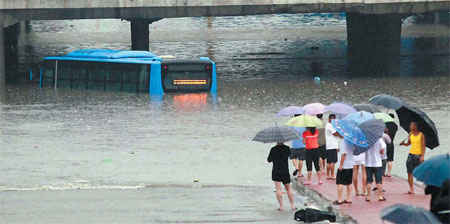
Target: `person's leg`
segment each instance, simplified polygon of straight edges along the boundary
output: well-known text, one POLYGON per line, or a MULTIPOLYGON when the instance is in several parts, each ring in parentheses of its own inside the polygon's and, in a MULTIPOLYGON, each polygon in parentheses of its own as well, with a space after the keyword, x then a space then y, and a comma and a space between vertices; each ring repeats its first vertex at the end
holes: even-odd
MULTIPOLYGON (((355 190, 356 196, 360 195, 359 194, 358 185, 358 177, 359 169, 359 165, 354 165, 353 172, 353 182, 355 190)), ((364 193, 364 190, 363 191, 364 193)))
POLYGON ((347 203, 352 202, 351 195, 352 191, 352 187, 350 183, 349 185, 345 186, 347 187, 347 197, 346 199, 347 203))
POLYGON ((290 183, 288 183, 284 185, 288 196, 289 202, 290 200, 291 208, 292 210, 296 210, 297 208, 295 207, 294 200, 293 192, 291 187, 290 183))
POLYGON ((312 169, 313 158, 312 157, 312 153, 311 151, 313 150, 306 150, 305 157, 306 155, 306 159, 307 175, 307 183, 309 184, 311 183, 312 169))
POLYGON ((292 158, 291 160, 295 169, 295 172, 294 170, 293 176, 295 176, 297 174, 296 171, 299 172, 297 171, 298 169, 298 162, 297 158, 292 158))
POLYGON ((386 170, 387 160, 385 159, 383 160, 382 161, 382 176, 385 176, 386 172, 386 170))
POLYGON ((283 206, 282 189, 281 182, 275 181, 274 180, 276 191, 276 197, 278 201, 280 206, 279 210, 281 211, 283 210, 283 206))
POLYGON ((335 177, 334 171, 335 169, 335 163, 330 163, 330 170, 331 174, 330 177, 334 179, 335 177))
POLYGON ((302 174, 303 160, 299 160, 298 163, 299 164, 298 167, 299 172, 298 173, 298 177, 302 177, 303 175, 302 174))
POLYGON ((332 177, 329 175, 331 174, 331 170, 330 165, 332 164, 327 163, 326 166, 326 177, 328 178, 332 177))
POLYGON ((387 176, 391 177, 389 176, 391 176, 391 172, 393 164, 393 162, 392 161, 388 161, 387 166, 387 176))
POLYGON ((408 193, 413 194, 414 194, 414 182, 413 175, 412 173, 408 173, 408 181, 410 189, 408 193))
POLYGON ((342 197, 344 185, 340 184, 338 186, 338 198, 337 200, 340 204, 342 201, 342 197))
POLYGON ((315 151, 313 153, 313 160, 314 164, 318 179, 318 183, 321 184, 322 184, 321 177, 320 167, 319 160, 319 154, 317 149, 315 149, 311 151, 315 151))
POLYGON ((366 197, 366 201, 370 201, 372 188, 371 189, 371 184, 373 180, 373 174, 372 170, 373 171, 371 167, 366 168, 366 177, 367 175, 366 190, 367 195, 366 197))
POLYGON ((382 179, 383 179, 382 175, 382 171, 381 169, 383 168, 377 168, 375 174, 377 187, 378 189, 378 199, 380 200, 384 200, 384 198, 382 192, 382 179))
POLYGON ((367 188, 366 189, 367 181, 367 176, 366 169, 364 165, 361 165, 362 173, 362 180, 363 194, 366 194, 366 192, 364 192, 367 188))

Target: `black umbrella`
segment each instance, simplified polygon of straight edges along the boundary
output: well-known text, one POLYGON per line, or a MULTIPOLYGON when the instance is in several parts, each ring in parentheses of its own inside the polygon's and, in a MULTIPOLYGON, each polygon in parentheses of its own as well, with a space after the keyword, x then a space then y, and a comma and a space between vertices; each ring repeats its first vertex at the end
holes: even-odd
POLYGON ((372 113, 381 112, 375 105, 371 104, 355 104, 354 107, 357 111, 364 111, 372 113))
POLYGON ((369 99, 369 102, 374 104, 383 106, 389 109, 393 109, 396 110, 403 106, 404 104, 404 102, 400 99, 394 96, 385 94, 379 94, 369 99))
POLYGON ((400 109, 396 110, 400 124, 403 129, 409 133, 410 131, 409 124, 414 121, 417 122, 418 127, 421 132, 425 135, 426 147, 432 149, 440 145, 439 144, 438 133, 434 123, 425 113, 414 107, 407 105, 403 105, 400 109))

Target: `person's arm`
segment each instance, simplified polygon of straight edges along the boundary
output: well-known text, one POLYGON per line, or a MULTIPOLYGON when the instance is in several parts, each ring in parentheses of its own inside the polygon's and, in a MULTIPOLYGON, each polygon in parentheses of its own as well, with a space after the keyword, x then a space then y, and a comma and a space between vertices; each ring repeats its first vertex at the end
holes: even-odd
POLYGON ((425 138, 423 134, 421 134, 421 143, 422 143, 421 147, 421 151, 422 153, 420 159, 420 163, 424 162, 425 150, 426 143, 425 142, 425 138))
POLYGON ((407 146, 409 146, 411 144, 410 137, 412 133, 410 132, 408 139, 409 140, 405 143, 403 140, 400 144, 400 145, 407 146))
POLYGON ((342 171, 344 162, 346 158, 346 154, 342 154, 340 163, 339 168, 340 171, 342 171))
POLYGON ((272 156, 273 152, 273 149, 271 149, 271 150, 267 159, 267 161, 270 162, 268 163, 273 162, 273 154, 272 156))

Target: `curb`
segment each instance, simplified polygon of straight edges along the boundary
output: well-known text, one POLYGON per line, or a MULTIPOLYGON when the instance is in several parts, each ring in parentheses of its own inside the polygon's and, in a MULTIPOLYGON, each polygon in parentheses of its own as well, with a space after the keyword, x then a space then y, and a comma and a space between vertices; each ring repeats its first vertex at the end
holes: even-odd
POLYGON ((340 223, 350 224, 354 224, 359 223, 354 218, 348 215, 341 213, 339 207, 337 206, 333 206, 331 201, 325 197, 320 193, 300 183, 297 179, 298 178, 294 178, 292 179, 293 187, 294 189, 303 195, 308 197, 312 199, 319 208, 336 214, 337 222, 340 223))

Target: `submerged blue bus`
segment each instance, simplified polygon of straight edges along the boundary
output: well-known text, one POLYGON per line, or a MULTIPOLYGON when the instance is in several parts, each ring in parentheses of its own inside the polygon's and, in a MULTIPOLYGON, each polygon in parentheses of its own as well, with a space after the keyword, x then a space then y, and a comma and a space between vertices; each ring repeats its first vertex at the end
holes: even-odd
POLYGON ((110 91, 145 92, 154 95, 170 92, 206 92, 217 93, 217 86, 216 67, 215 63, 206 57, 202 57, 197 60, 187 60, 165 59, 147 51, 126 51, 102 49, 85 49, 72 52, 64 56, 57 56, 44 58, 40 73, 40 77, 39 84, 41 88, 49 87, 56 88, 84 89, 110 91))

